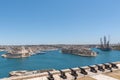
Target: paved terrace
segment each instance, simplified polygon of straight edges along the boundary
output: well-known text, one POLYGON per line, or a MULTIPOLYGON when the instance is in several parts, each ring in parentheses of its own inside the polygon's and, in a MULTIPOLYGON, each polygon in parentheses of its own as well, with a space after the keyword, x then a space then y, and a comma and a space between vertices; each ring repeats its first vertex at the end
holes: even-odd
MULTIPOLYGON (((78 75, 76 79, 75 78, 73 75, 70 74, 72 73, 70 69, 65 69, 61 71, 65 72, 65 74, 67 77, 67 79, 64 79, 59 76, 61 75, 60 71, 56 70, 57 71, 51 71, 50 74, 52 74, 54 79, 55 80, 109 80, 107 79, 112 80, 120 80, 120 62, 114 62, 114 64, 115 64, 119 67, 115 69, 116 68, 112 68, 112 73, 111 70, 108 70, 104 68, 106 67, 102 64, 98 64, 104 67, 103 68, 106 70, 104 72, 100 71, 96 68, 99 68, 95 65, 92 65, 92 67, 93 67, 98 71, 95 73, 90 71, 90 67, 86 66, 87 67, 82 67, 84 70, 85 68, 85 70, 88 74, 86 75, 82 74, 80 69, 78 68, 72 68, 72 70, 76 71, 76 72, 78 75)), ((50 80, 47 78, 51 76, 47 73, 49 72, 45 72, 43 73, 35 74, 23 76, 13 77, 1 79, 2 80, 50 80)), ((110 65, 109 63, 105 63, 105 64, 109 64, 110 65)))

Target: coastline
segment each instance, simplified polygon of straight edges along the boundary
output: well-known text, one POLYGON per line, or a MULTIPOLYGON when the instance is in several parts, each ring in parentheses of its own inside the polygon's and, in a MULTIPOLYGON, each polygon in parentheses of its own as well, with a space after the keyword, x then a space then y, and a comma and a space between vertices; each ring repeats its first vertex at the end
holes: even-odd
POLYGON ((63 49, 60 51, 64 54, 72 54, 76 55, 89 57, 93 57, 97 56, 97 52, 93 51, 92 50, 88 48, 89 49, 84 48, 86 49, 82 48, 84 49, 80 48, 82 49, 63 49))
POLYGON ((97 55, 100 55, 95 57, 85 57, 79 56, 68 54, 61 54, 61 53, 58 49, 57 51, 47 52, 45 53, 47 54, 39 55, 35 55, 28 58, 14 59, 5 59, 1 57, 1 65, 2 63, 1 67, 4 66, 2 71, 0 74, 1 74, 1 78, 4 77, 8 76, 7 73, 11 72, 9 71, 23 70, 21 69, 26 70, 37 70, 53 68, 57 70, 62 69, 70 68, 79 66, 80 64, 80 66, 91 65, 96 63, 96 64, 108 62, 112 62, 109 60, 108 60, 111 55, 112 61, 118 61, 120 60, 118 56, 120 55, 118 51, 106 52, 105 53, 104 56, 101 54, 105 52, 99 51, 101 52, 97 55), (9 64, 11 64, 11 68, 10 66, 9 68, 5 66, 9 64), (98 57, 101 56, 106 57, 105 60, 104 58, 102 58, 98 57), (50 62, 51 66, 49 67, 45 67, 50 65, 49 64, 50 62), (56 64, 58 64, 59 63, 58 67, 57 65, 53 65, 56 64), (48 60, 53 60, 49 62, 48 60), (101 61, 99 63, 99 60, 103 60, 101 61), (22 66, 19 64, 22 63, 22 66), (4 73, 3 75, 2 73, 3 71, 4 73), (116 58, 115 60, 114 57, 116 57, 116 58), (40 64, 37 63, 40 62, 40 64), (57 62, 56 60, 57 58, 57 62), (116 53, 116 56, 115 55, 116 53), (106 56, 109 56, 107 57, 106 56), (95 61, 97 62, 94 62, 95 61), (16 66, 17 65, 19 66, 16 66), (32 66, 29 66, 30 65, 32 66), (62 65, 64 66, 61 66, 62 65), (19 67, 20 66, 22 67, 19 67), (42 66, 44 67, 41 67, 42 66))

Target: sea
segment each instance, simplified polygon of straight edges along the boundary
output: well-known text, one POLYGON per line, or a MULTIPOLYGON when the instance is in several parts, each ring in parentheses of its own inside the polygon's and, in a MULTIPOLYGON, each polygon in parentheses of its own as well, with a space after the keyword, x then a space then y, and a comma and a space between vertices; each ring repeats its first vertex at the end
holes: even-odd
POLYGON ((9 76, 9 72, 19 70, 36 70, 53 69, 57 69, 57 70, 69 68, 79 67, 91 65, 105 63, 109 62, 113 62, 120 61, 120 51, 113 50, 111 51, 102 51, 94 48, 93 50, 92 48, 92 50, 97 52, 97 56, 95 57, 86 57, 70 54, 65 53, 67 54, 60 53, 62 52, 60 50, 48 51, 44 52, 46 53, 40 53, 42 54, 35 55, 25 58, 13 59, 5 58, 1 57, 1 55, 5 53, 6 52, 0 52, 0 74, 0 78, 4 78, 9 76))

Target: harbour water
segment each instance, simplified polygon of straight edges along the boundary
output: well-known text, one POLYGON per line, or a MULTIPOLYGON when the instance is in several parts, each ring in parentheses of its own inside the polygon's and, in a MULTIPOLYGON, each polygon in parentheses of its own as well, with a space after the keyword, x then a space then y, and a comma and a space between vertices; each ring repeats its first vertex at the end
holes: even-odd
MULTIPOLYGON (((11 71, 20 70, 33 70, 50 69, 60 69, 71 68, 81 66, 85 66, 90 65, 103 63, 110 62, 120 61, 120 51, 115 51, 115 50, 108 52, 101 51, 96 49, 92 49, 98 52, 98 55, 95 57, 85 57, 69 54, 63 54, 58 50, 52 51, 48 51, 44 54, 35 55, 27 58, 15 59, 8 59, 0 57, 0 78, 7 77, 8 77, 8 73, 11 71)), ((6 52, 0 52, 0 55, 4 53, 6 52)))

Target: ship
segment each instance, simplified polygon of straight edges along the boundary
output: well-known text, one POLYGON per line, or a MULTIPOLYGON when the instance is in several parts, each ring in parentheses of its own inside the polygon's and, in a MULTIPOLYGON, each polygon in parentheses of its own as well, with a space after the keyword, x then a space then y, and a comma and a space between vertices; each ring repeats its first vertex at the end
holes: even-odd
POLYGON ((110 40, 108 38, 108 42, 106 37, 105 35, 102 41, 102 38, 100 38, 100 44, 101 42, 100 47, 97 48, 103 51, 111 51, 112 49, 110 46, 110 40))

